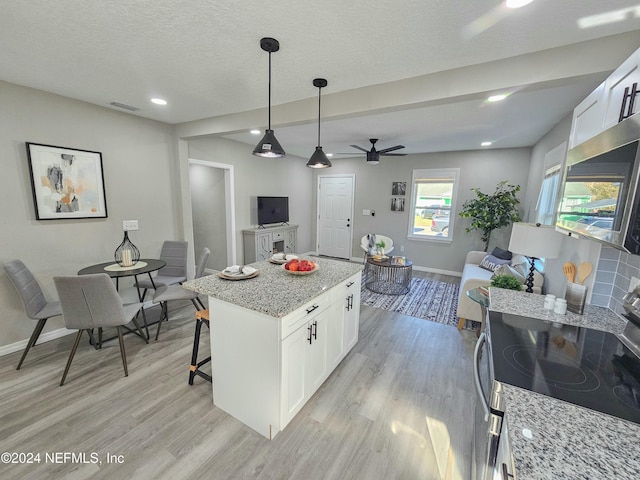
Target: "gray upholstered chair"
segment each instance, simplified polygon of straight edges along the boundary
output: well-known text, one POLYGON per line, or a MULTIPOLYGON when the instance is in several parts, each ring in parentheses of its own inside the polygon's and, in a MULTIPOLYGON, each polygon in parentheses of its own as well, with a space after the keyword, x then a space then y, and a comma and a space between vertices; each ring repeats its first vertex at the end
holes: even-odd
POLYGON ((144 289, 142 299, 144 300, 148 289, 156 289, 161 286, 179 284, 187 280, 187 264, 188 242, 184 241, 172 241, 168 240, 163 243, 160 255, 160 259, 166 262, 166 266, 159 270, 154 274, 152 274, 153 282, 149 279, 142 279, 138 281, 137 286, 144 289))
MULTIPOLYGON (((158 338, 162 322, 168 319, 168 315, 167 302, 175 300, 190 300, 198 311, 206 308, 195 291, 185 289, 180 285, 168 285, 158 287, 155 292, 153 302, 161 304, 161 311, 156 334, 156 341, 158 338)), ((196 265, 195 278, 199 278, 203 276, 207 261, 211 251, 205 247, 202 251, 196 265)))
POLYGON ((16 259, 9 262, 4 265, 4 269, 21 298, 25 312, 29 318, 38 321, 23 353, 16 369, 19 370, 29 351, 35 344, 39 337, 48 319, 62 314, 60 302, 50 302, 46 300, 40 286, 30 270, 25 265, 22 261, 16 259))
POLYGON ((88 333, 97 328, 100 332, 103 327, 115 327, 118 334, 120 349, 125 375, 128 376, 128 371, 121 327, 134 320, 141 337, 143 334, 134 318, 142 308, 143 303, 124 304, 108 274, 101 273, 91 275, 54 277, 54 281, 61 302, 65 325, 69 329, 79 329, 76 337, 61 380, 60 385, 63 385, 80 341, 82 333, 85 329, 88 333))

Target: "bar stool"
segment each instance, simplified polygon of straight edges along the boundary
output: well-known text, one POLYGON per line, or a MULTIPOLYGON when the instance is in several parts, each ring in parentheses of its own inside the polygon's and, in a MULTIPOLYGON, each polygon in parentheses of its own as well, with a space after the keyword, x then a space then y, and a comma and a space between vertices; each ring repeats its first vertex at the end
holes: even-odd
POLYGON ((213 378, 200 370, 200 367, 211 361, 211 356, 208 357, 199 362, 197 361, 199 346, 201 328, 203 323, 205 323, 209 329, 209 309, 196 311, 196 325, 193 348, 189 376, 189 384, 192 385, 196 375, 200 376, 211 383, 213 378))

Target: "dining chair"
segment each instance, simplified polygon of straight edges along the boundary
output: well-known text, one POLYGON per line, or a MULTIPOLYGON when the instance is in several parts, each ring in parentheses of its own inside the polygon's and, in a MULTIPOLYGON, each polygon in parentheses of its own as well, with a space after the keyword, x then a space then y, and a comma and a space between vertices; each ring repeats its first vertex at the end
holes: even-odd
POLYGON ((109 276, 104 273, 79 276, 60 276, 54 277, 54 281, 62 307, 62 311, 66 328, 71 329, 78 329, 78 331, 59 386, 64 384, 66 377, 84 331, 90 334, 93 329, 99 329, 99 335, 103 327, 115 327, 118 335, 120 350, 125 376, 128 376, 128 371, 122 331, 121 327, 133 321, 142 337, 143 334, 135 319, 139 311, 144 312, 142 302, 125 305, 122 304, 122 300, 109 276))
MULTIPOLYGON (((157 288, 153 299, 154 303, 160 303, 161 307, 161 311, 155 339, 158 340, 161 325, 164 320, 168 321, 168 313, 167 302, 175 300, 190 300, 198 311, 203 310, 206 308, 199 297, 197 292, 183 288, 181 285, 164 285, 157 288)), ((208 258, 210 254, 210 250, 205 247, 200 254, 196 265, 195 278, 199 278, 203 276, 208 258)))
POLYGON ((17 259, 8 262, 4 265, 4 269, 20 297, 22 301, 25 312, 29 318, 38 321, 16 368, 19 371, 29 351, 36 343, 48 319, 57 316, 62 315, 62 309, 60 303, 56 301, 50 302, 46 300, 39 284, 31 272, 22 261, 17 259))
POLYGON ((165 286, 179 284, 187 280, 187 266, 188 242, 167 240, 163 244, 160 255, 160 259, 166 262, 166 265, 151 276, 151 279, 142 279, 137 282, 138 289, 144 289, 141 298, 143 301, 148 289, 156 289, 161 286, 165 286))

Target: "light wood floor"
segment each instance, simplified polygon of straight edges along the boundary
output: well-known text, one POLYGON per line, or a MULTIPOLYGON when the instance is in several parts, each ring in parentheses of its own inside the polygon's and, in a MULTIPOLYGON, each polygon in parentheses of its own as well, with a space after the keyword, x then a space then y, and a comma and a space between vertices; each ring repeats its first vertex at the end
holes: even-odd
MULTIPOLYGON (((193 307, 187 307, 171 312, 171 321, 163 326, 159 341, 147 345, 134 335, 125 336, 130 377, 124 378, 117 341, 108 342, 99 352, 82 340, 64 387, 58 386, 73 339, 72 335, 34 347, 20 371, 14 370, 21 353, 0 357, 0 452, 40 453, 40 464, 0 464, 0 478, 32 479, 206 479, 469 479, 474 399, 471 366, 475 334, 452 327, 368 307, 361 308, 360 341, 298 415, 276 438, 270 442, 213 405, 211 386, 198 376, 193 387, 187 383, 194 324, 193 307), (87 463, 75 463, 69 459, 47 464, 45 454, 59 452, 85 454, 87 463), (120 456, 121 463, 107 463, 107 455, 120 456), (90 463, 94 452, 101 464, 90 463)), ((201 351, 208 352, 208 333, 205 329, 201 351)))

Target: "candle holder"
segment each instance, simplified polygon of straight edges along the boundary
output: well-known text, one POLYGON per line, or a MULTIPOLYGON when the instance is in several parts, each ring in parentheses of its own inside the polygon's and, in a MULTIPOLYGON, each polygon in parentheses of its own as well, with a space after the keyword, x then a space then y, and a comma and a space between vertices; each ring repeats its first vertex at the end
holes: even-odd
POLYGON ((137 263, 140 258, 140 253, 138 249, 130 240, 128 236, 128 231, 125 231, 123 240, 120 244, 116 249, 114 255, 115 260, 119 266, 124 267, 128 267, 132 266, 137 263))

